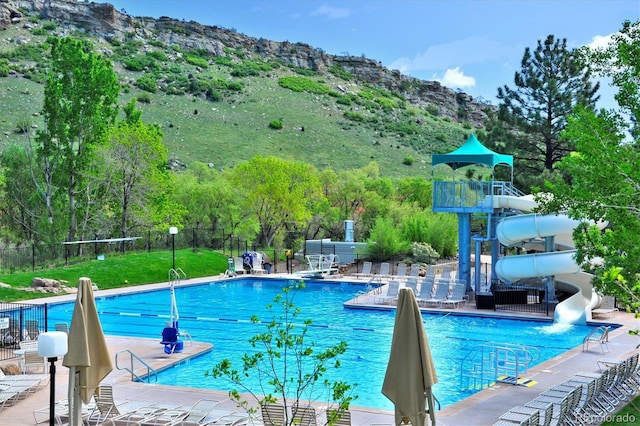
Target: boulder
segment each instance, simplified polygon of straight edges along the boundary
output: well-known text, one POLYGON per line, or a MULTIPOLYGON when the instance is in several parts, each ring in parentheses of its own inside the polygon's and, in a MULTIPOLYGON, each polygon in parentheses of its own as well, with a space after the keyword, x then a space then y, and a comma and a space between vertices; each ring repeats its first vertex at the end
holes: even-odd
POLYGON ((31 286, 37 288, 60 288, 61 286, 60 282, 58 280, 45 278, 35 277, 32 281, 31 286))

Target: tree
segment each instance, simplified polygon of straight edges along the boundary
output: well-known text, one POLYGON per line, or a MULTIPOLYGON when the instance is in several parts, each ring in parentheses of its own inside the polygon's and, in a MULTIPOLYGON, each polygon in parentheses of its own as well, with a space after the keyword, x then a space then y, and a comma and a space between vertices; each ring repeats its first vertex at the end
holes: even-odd
MULTIPOLYGON (((225 377, 244 392, 248 393, 260 406, 279 401, 285 408, 285 425, 295 425, 297 421, 290 417, 291 408, 304 406, 303 401, 316 401, 321 400, 332 407, 328 412, 328 425, 340 419, 351 403, 358 396, 352 396, 355 386, 340 380, 332 381, 323 378, 328 368, 340 368, 339 356, 346 352, 347 344, 344 340, 332 345, 326 342, 327 347, 319 349, 315 342, 308 343, 307 333, 312 323, 311 319, 299 320, 301 310, 295 306, 294 301, 297 291, 304 288, 304 282, 300 281, 283 288, 283 292, 275 297, 272 304, 266 305, 272 317, 262 322, 256 315, 251 318, 251 323, 265 328, 251 338, 250 342, 255 351, 243 356, 243 364, 241 370, 235 369, 227 358, 215 365, 211 371, 206 373, 216 378, 225 377), (252 375, 256 375, 260 390, 251 387, 246 381, 252 375)), ((230 397, 251 413, 256 411, 241 396, 237 389, 229 392, 230 397)))
POLYGON ((117 100, 119 89, 117 78, 111 64, 106 60, 91 52, 91 47, 88 42, 67 38, 51 38, 51 67, 48 74, 44 92, 44 104, 42 112, 45 126, 36 136, 38 165, 43 169, 43 181, 39 185, 47 207, 49 224, 54 224, 54 196, 66 194, 68 229, 67 239, 71 241, 75 239, 77 230, 77 208, 81 204, 78 198, 78 188, 82 187, 82 180, 89 165, 95 147, 103 143, 109 127, 115 120, 117 113, 117 100))
POLYGON ((302 226, 312 217, 313 205, 324 201, 317 172, 312 166, 304 163, 287 161, 281 158, 256 156, 248 162, 238 165, 233 171, 230 178, 233 183, 243 189, 246 198, 242 202, 246 209, 252 212, 260 223, 260 232, 256 241, 263 247, 271 246, 277 234, 287 226, 302 226))
POLYGON ((575 145, 575 152, 563 159, 559 166, 570 178, 569 182, 557 179, 546 184, 544 190, 552 196, 539 197, 546 212, 566 211, 574 218, 586 221, 574 233, 577 250, 577 260, 595 273, 594 285, 599 290, 617 297, 620 302, 637 311, 640 306, 640 247, 637 243, 637 237, 640 233, 640 148, 638 144, 636 124, 640 118, 640 94, 638 87, 640 40, 640 24, 627 22, 606 49, 593 52, 584 51, 585 56, 589 58, 602 75, 613 77, 613 83, 619 90, 615 97, 622 111, 595 111, 589 108, 579 108, 570 118, 563 136, 575 145), (607 224, 603 231, 589 223, 607 224), (592 259, 602 259, 594 263, 592 259))
POLYGON ((569 116, 576 105, 593 106, 597 100, 596 92, 599 88, 599 83, 593 84, 591 80, 592 74, 590 69, 576 50, 568 49, 566 39, 557 40, 550 34, 544 41, 538 40, 537 47, 533 52, 527 46, 521 62, 521 70, 515 73, 513 89, 506 85, 498 89, 497 97, 501 100, 498 117, 503 122, 493 130, 494 136, 490 138, 491 145, 503 141, 505 152, 514 154, 515 176, 522 186, 527 186, 528 178, 541 175, 544 170, 552 171, 556 163, 568 154, 572 148, 568 141, 562 139, 559 134, 565 127, 569 116), (508 140, 497 140, 504 137, 508 140))
POLYGON ((167 208, 166 204, 172 203, 168 196, 171 192, 172 178, 166 168, 168 160, 168 151, 162 140, 163 134, 158 125, 147 125, 142 122, 140 111, 135 110, 136 99, 134 98, 124 107, 126 118, 113 127, 109 134, 107 142, 99 151, 104 172, 100 175, 113 203, 113 213, 117 222, 117 234, 122 237, 129 236, 131 229, 138 227, 149 227, 165 224, 159 212, 170 210, 174 211, 171 225, 178 225, 180 221, 177 213, 183 210, 175 203, 167 208))

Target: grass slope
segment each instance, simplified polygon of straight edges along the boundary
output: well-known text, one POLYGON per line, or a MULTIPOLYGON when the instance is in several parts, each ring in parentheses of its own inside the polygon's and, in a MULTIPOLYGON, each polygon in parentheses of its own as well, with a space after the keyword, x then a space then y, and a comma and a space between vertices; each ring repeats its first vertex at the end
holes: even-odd
MULTIPOLYGON (((423 110, 384 93, 369 96, 383 96, 383 100, 402 105, 391 110, 382 108, 376 111, 357 104, 347 105, 337 104, 335 96, 294 91, 279 86, 278 79, 283 76, 296 75, 295 71, 285 66, 277 66, 256 76, 234 78, 230 73, 233 68, 210 61, 205 69, 187 63, 174 60, 158 61, 159 70, 135 72, 125 69, 122 62, 127 56, 112 55, 114 67, 123 86, 121 101, 122 106, 133 96, 150 96, 150 103, 139 103, 144 122, 161 124, 170 155, 188 165, 194 161, 212 163, 216 169, 227 169, 256 155, 274 155, 292 160, 304 161, 321 169, 330 167, 338 171, 361 167, 372 161, 378 162, 382 176, 397 177, 414 175, 430 176, 430 159, 432 152, 447 152, 460 145, 472 130, 432 115, 423 110), (160 91, 150 94, 134 86, 141 77, 152 75, 159 81, 197 76, 205 81, 215 80, 241 83, 242 91, 222 90, 222 100, 215 102, 191 95, 170 95, 160 91), (420 121, 417 134, 400 134, 392 129, 414 124, 420 121), (368 122, 359 122, 345 118, 345 112, 365 117, 368 122), (268 124, 273 120, 281 120, 285 126, 280 130, 269 129, 268 124), (414 161, 411 165, 405 164, 408 157, 414 161)), ((1 148, 11 143, 25 143, 26 136, 15 131, 19 123, 30 122, 33 133, 44 125, 38 115, 43 103, 43 85, 16 75, 0 78, 0 106, 4 114, 0 118, 1 148)), ((28 39, 30 43, 42 43, 47 37, 16 26, 0 34, 0 53, 17 49, 15 40, 28 39)), ((336 92, 339 86, 355 96, 372 89, 363 84, 345 80, 332 74, 325 74, 308 77, 336 92)), ((118 51, 116 47, 94 38, 89 38, 99 50, 118 51)), ((29 55, 17 65, 12 59, 11 64, 29 75, 29 55)), ((32 78, 42 78, 41 67, 36 67, 32 78)), ((160 46, 153 48, 171 55, 171 49, 160 46)), ((34 20, 33 25, 42 31, 44 23, 34 20)), ((134 56, 142 56, 141 49, 134 56)))
MULTIPOLYGON (((104 260, 96 260, 64 267, 30 272, 0 275, 0 282, 8 284, 11 288, 0 288, 0 302, 7 302, 44 297, 55 294, 35 292, 26 292, 20 288, 30 287, 33 278, 38 277, 56 279, 71 287, 77 286, 79 278, 88 277, 101 289, 111 289, 152 283, 167 282, 168 278, 168 273, 172 265, 172 251, 156 251, 107 256, 104 260)), ((217 252, 205 250, 182 249, 175 252, 176 268, 181 268, 186 274, 188 278, 194 278, 217 275, 224 272, 227 268, 227 257, 217 252)))

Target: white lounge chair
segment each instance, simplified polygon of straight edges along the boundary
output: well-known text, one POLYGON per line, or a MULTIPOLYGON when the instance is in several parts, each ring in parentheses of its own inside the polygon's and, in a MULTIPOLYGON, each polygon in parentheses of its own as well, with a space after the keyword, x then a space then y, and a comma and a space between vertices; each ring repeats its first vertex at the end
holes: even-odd
POLYGON ((423 300, 421 301, 428 306, 439 307, 441 306, 441 302, 447 299, 449 292, 449 287, 450 285, 448 280, 439 280, 434 284, 435 288, 432 298, 423 300))
POLYGON ((386 294, 381 296, 376 297, 376 303, 390 304, 398 300, 399 285, 400 287, 399 281, 392 280, 389 281, 386 294))
POLYGON ((433 297, 432 292, 433 294, 434 281, 432 277, 427 277, 421 281, 421 283, 418 294, 416 295, 416 299, 419 305, 426 303, 427 300, 431 300, 433 297))
POLYGON ((454 285, 453 289, 446 299, 441 301, 440 304, 441 307, 453 307, 457 308, 461 305, 465 305, 467 301, 466 290, 466 284, 462 283, 459 283, 454 285))
POLYGON ((415 296, 418 292, 417 287, 418 282, 417 278, 407 278, 407 280, 405 283, 405 287, 408 288, 412 289, 412 290, 415 296))
POLYGON ((390 264, 387 262, 382 262, 380 265, 379 274, 377 274, 381 277, 386 277, 390 276, 390 264))
POLYGON ((368 261, 364 261, 363 264, 362 271, 354 275, 358 278, 364 278, 371 277, 372 275, 372 262, 368 261))
POLYGON ((396 273, 395 275, 402 278, 406 276, 407 274, 407 264, 403 262, 400 262, 397 266, 396 273))
POLYGON ((234 257, 234 265, 235 273, 238 274, 244 274, 247 272, 244 268, 244 264, 243 259, 242 257, 234 257))

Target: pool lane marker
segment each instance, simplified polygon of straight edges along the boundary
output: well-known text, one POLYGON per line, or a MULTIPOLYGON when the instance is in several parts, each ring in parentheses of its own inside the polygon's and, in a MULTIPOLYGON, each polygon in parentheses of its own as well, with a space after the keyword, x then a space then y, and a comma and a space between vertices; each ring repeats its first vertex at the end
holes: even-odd
MULTIPOLYGON (((386 330, 380 329, 376 329, 365 327, 348 327, 314 324, 312 323, 307 325, 313 328, 317 328, 337 330, 349 330, 369 332, 379 332, 392 333, 393 329, 386 330)), ((251 320, 247 319, 219 318, 207 317, 181 316, 181 320, 190 320, 208 322, 213 322, 244 323, 248 324, 255 323, 251 320)), ((113 312, 101 311, 100 314, 133 317, 141 317, 167 319, 171 317, 166 314, 157 314, 117 312, 113 312)), ((267 325, 272 323, 272 321, 259 321, 259 324, 267 325)), ((302 327, 307 324, 293 324, 302 327)))

